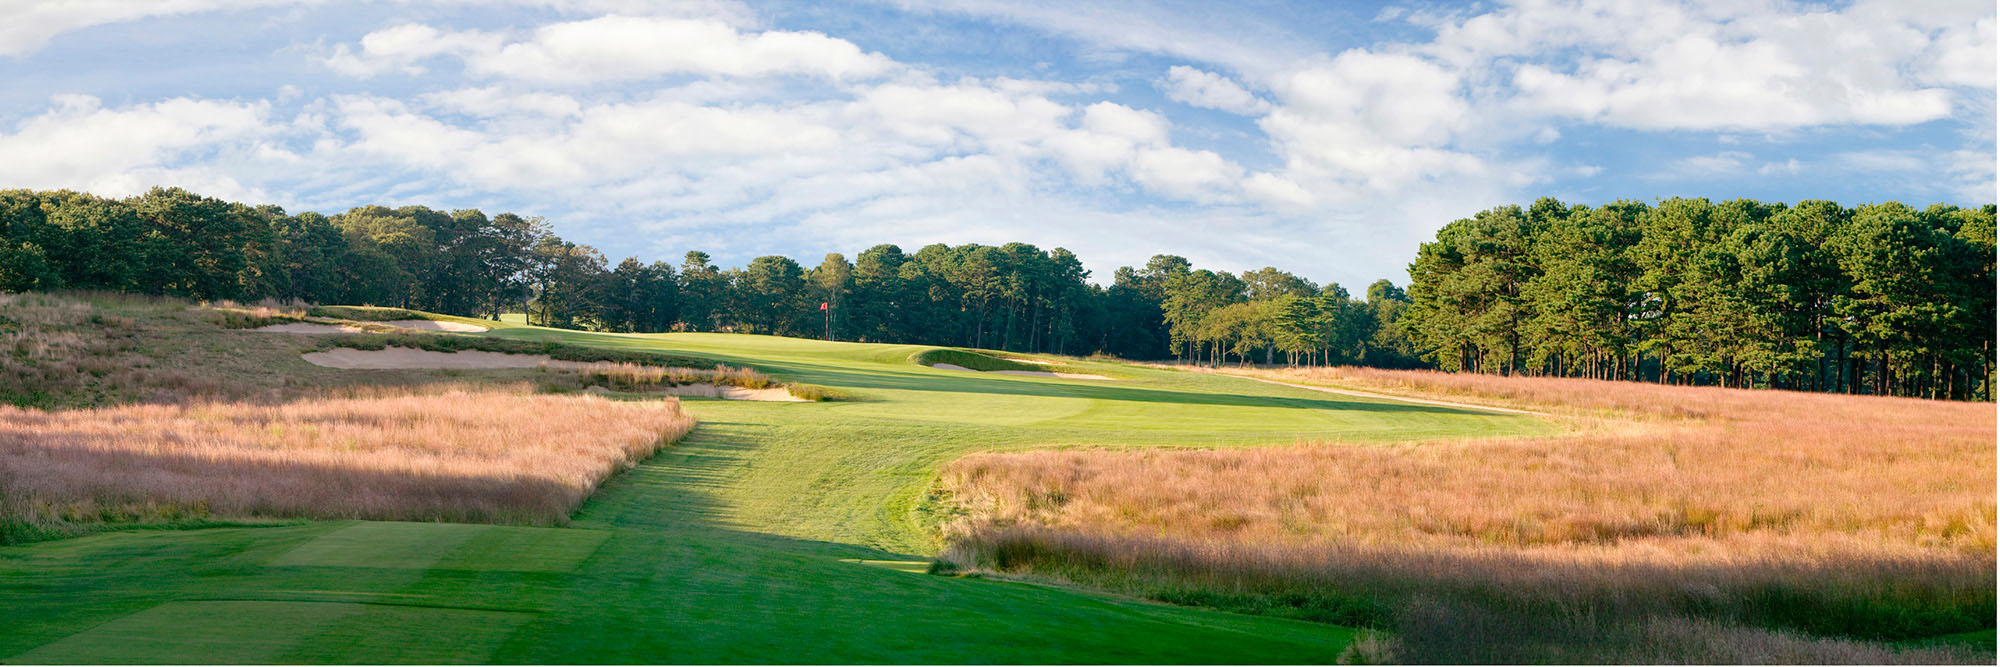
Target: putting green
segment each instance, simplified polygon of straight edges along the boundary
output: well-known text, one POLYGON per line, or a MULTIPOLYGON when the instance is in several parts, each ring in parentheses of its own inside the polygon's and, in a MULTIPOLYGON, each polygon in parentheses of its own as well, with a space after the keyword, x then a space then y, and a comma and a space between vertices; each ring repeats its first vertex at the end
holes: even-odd
POLYGON ((318 522, 274 527, 115 533, 0 550, 0 655, 6 662, 755 662, 1330 663, 1354 637, 1346 628, 1161 605, 1080 591, 911 572, 937 546, 923 501, 939 466, 967 452, 1051 446, 1249 446, 1328 438, 1364 443, 1434 437, 1542 433, 1555 427, 1528 417, 1333 395, 1232 378, 1090 362, 1072 365, 1114 380, 1074 380, 944 371, 906 363, 919 348, 716 334, 615 335, 501 326, 492 335, 677 353, 763 368, 779 378, 836 387, 858 399, 850 402, 777 404, 690 400, 685 405, 702 423, 685 441, 604 485, 565 529, 374 522, 318 522))

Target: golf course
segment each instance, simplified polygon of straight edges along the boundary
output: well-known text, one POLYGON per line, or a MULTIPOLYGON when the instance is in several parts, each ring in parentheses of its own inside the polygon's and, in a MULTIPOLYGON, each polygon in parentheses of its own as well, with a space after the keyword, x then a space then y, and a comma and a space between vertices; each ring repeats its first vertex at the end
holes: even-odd
MULTIPOLYGON (((683 397, 681 406, 697 423, 687 437, 608 480, 562 526, 284 519, 216 520, 191 529, 119 530, 0 548, 0 659, 10 663, 738 663, 1333 663, 1363 632, 1349 627, 1162 604, 1058 583, 929 574, 951 506, 935 497, 940 467, 969 453, 1054 448, 1235 448, 1336 440, 1360 446, 1439 438, 1550 434, 1560 428, 1534 416, 1321 392, 1240 378, 1077 359, 1051 359, 1067 369, 1107 379, 1022 376, 933 368, 912 362, 924 346, 843 343, 736 334, 606 334, 464 319, 493 328, 479 336, 699 360, 762 371, 776 380, 832 388, 843 401, 757 402, 683 397)), ((391 371, 318 369, 295 357, 270 363, 269 373, 367 374, 391 371)), ((612 400, 673 400, 614 394, 612 400)))

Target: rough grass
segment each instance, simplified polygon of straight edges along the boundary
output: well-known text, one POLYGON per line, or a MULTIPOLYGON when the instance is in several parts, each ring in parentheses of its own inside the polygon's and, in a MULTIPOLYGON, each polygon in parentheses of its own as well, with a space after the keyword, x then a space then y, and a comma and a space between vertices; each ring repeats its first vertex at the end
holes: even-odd
POLYGON ((363 322, 408 320, 419 319, 435 319, 435 316, 425 312, 389 307, 323 305, 310 307, 305 314, 315 317, 333 318, 363 322))
MULTIPOLYGON (((1991 405, 1554 379, 1501 378, 1360 369, 1255 372, 1261 377, 1479 401, 1571 415, 1579 431, 1556 437, 1431 442, 1389 447, 1314 444, 1272 449, 1208 451, 1049 451, 972 455, 947 467, 943 484, 969 515, 950 530, 956 567, 1056 576, 1172 601, 1399 630, 1401 659, 1460 661, 1500 661, 1763 660, 1754 654, 1702 653, 1695 648, 1729 644, 1689 640, 1689 654, 1661 653, 1660 636, 1730 636, 1776 629, 1824 637, 1905 639, 1991 628, 1994 611, 1994 425, 1991 405), (1501 618, 1519 632, 1488 634, 1439 619, 1501 618), (1453 614, 1418 613, 1442 605, 1453 614), (1469 644, 1448 637, 1483 636, 1469 644)), ((1932 661, 1949 648, 1899 653, 1888 648, 1793 642, 1771 634, 1771 644, 1829 651, 1826 661, 1932 661)), ((1769 659, 1810 655, 1785 649, 1769 659)))
POLYGON ((74 298, 36 293, 16 294, 0 293, 0 403, 20 407, 52 407, 132 400, 166 400, 192 394, 212 394, 220 390, 214 382, 155 363, 147 349, 155 344, 160 320, 177 315, 184 306, 172 302, 118 297, 116 309, 104 309, 74 298))
POLYGON ((588 397, 542 396, 487 390, 453 390, 426 395, 395 394, 307 400, 273 405, 221 402, 49 411, 0 408, 0 543, 83 531, 103 523, 253 517, 561 524, 598 483, 684 435, 694 423, 674 402, 619 402, 588 397))
POLYGON ((755 389, 769 388, 776 384, 769 376, 754 370, 716 364, 713 368, 667 367, 636 364, 627 362, 596 362, 580 366, 564 367, 544 365, 544 370, 574 372, 587 384, 595 384, 619 391, 633 391, 647 388, 697 384, 713 384, 755 389))

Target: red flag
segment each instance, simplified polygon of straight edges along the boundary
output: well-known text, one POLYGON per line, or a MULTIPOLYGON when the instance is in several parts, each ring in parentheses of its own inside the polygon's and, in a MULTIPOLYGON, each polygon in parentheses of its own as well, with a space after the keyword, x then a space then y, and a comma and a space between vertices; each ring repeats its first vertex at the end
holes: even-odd
POLYGON ((819 309, 824 311, 828 310, 828 302, 822 302, 819 309))

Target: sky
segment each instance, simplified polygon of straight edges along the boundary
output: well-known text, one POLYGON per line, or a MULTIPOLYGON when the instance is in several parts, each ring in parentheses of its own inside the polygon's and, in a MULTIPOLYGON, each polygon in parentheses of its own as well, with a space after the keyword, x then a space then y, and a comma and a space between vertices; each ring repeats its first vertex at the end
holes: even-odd
POLYGON ((844 3, 598 0, 0 0, 0 188, 75 189, 119 197, 174 185, 219 198, 330 213, 369 203, 543 215, 563 237, 621 257, 670 261, 700 249, 725 266, 779 253, 813 266, 829 251, 853 256, 870 246, 1021 242, 1078 253, 1098 284, 1157 253, 1182 255, 1203 268, 1237 271, 1273 266, 1358 291, 1379 277, 1403 283, 1416 248, 1450 220, 1544 196, 1585 204, 1678 197, 1980 205, 1995 201, 1995 4, 1979 0, 1645 2, 1538 0, 1493 3, 888 0, 844 3))

